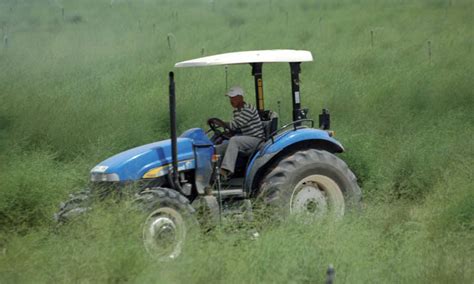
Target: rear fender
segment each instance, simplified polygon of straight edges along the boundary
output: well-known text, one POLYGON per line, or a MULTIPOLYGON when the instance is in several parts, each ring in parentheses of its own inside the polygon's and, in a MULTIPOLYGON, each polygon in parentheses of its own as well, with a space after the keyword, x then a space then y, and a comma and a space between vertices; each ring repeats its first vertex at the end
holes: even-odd
POLYGON ((267 141, 264 146, 261 150, 262 155, 274 153, 278 152, 284 149, 293 144, 298 143, 304 141, 320 141, 321 144, 325 144, 328 148, 329 152, 336 153, 340 153, 344 151, 342 144, 338 141, 330 136, 326 131, 317 129, 309 128, 299 128, 301 129, 287 131, 277 136, 271 140, 267 141))
POLYGON ((258 186, 258 182, 264 174, 283 157, 285 157, 294 152, 306 149, 316 149, 325 150, 332 153, 340 153, 344 151, 342 144, 335 139, 329 136, 327 132, 322 130, 307 128, 303 128, 292 131, 288 131, 276 137, 272 140, 267 141, 263 146, 253 157, 247 169, 244 185, 244 190, 250 196, 254 195, 258 186))

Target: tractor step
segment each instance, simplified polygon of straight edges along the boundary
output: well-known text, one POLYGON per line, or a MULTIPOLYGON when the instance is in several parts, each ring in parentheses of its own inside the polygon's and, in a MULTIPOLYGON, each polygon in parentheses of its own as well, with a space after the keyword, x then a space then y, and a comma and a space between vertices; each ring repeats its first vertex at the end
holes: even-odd
MULTIPOLYGON (((242 187, 244 179, 242 178, 234 178, 223 182, 222 181, 220 193, 222 197, 222 198, 226 199, 227 198, 243 198, 246 196, 242 187)), ((218 196, 219 192, 218 190, 213 190, 213 195, 218 196)))
MULTIPOLYGON (((245 197, 245 195, 243 189, 239 188, 241 189, 224 189, 220 191, 220 193, 223 198, 234 197, 241 197, 241 198, 245 197)), ((216 190, 215 189, 212 193, 216 196, 218 195, 218 191, 216 190)))

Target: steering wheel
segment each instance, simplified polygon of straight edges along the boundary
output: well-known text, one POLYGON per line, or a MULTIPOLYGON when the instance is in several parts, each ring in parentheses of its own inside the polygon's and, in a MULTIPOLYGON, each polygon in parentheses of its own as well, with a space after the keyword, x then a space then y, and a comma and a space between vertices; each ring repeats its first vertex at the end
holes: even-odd
POLYGON ((209 118, 207 122, 209 126, 214 133, 214 139, 217 140, 218 138, 229 139, 235 134, 233 132, 221 119, 217 118, 209 118))

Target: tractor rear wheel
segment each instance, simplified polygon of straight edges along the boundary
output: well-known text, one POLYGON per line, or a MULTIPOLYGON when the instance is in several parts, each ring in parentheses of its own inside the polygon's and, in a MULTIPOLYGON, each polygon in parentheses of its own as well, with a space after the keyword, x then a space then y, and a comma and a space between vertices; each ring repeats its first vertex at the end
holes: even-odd
POLYGON ((174 190, 166 188, 153 188, 142 191, 138 194, 136 201, 140 209, 147 214, 143 227, 143 238, 145 249, 151 256, 163 261, 175 259, 181 254, 185 244, 185 241, 188 237, 189 233, 194 231, 198 225, 197 221, 194 215, 195 209, 191 206, 186 198, 174 190))
POLYGON ((261 184, 258 198, 273 218, 285 217, 291 214, 295 214, 317 219, 327 217, 341 218, 346 211, 358 207, 361 199, 361 192, 355 176, 350 170, 344 161, 329 152, 313 149, 308 150, 300 151, 282 159, 264 178, 261 184))

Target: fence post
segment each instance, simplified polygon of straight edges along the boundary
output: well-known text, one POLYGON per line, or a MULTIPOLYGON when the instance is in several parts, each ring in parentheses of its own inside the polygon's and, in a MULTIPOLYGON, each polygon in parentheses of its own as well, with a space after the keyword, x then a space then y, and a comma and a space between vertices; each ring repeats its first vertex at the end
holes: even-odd
POLYGON ((428 47, 428 51, 429 63, 431 66, 432 62, 432 51, 431 42, 429 39, 427 43, 428 47))
POLYGON ((374 46, 374 31, 372 30, 370 31, 371 39, 371 48, 375 47, 374 46))
POLYGON ((335 274, 335 270, 332 264, 331 263, 328 267, 327 272, 326 284, 333 284, 334 282, 335 274))
POLYGON ((168 32, 167 38, 168 46, 170 50, 175 49, 176 49, 176 39, 174 35, 175 34, 169 33, 168 32))
POLYGON ((8 31, 6 27, 4 25, 2 28, 3 40, 4 48, 8 48, 8 31))

